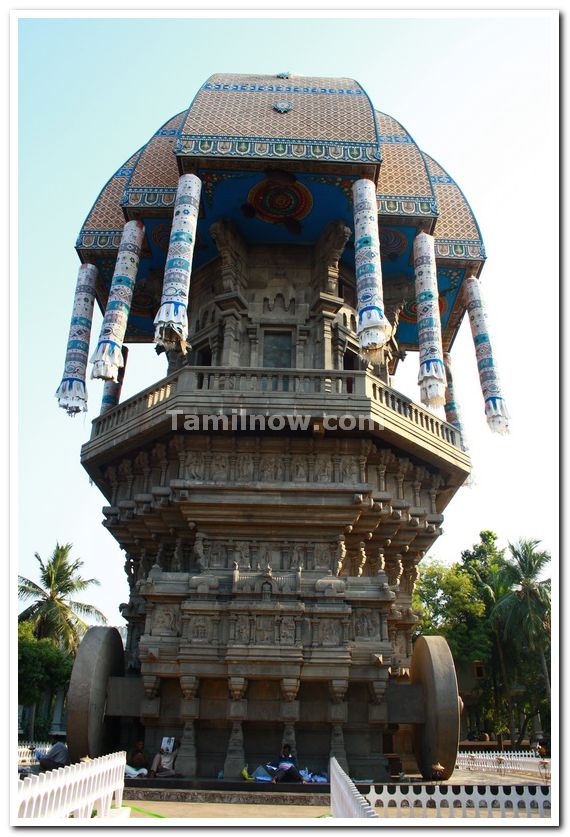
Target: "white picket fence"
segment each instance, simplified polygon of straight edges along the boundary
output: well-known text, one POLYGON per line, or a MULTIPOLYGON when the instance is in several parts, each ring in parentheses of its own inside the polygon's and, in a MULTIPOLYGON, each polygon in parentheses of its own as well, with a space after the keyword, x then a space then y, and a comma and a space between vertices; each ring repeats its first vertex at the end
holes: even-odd
POLYGON ((541 785, 523 786, 486 786, 421 784, 397 785, 371 785, 364 795, 360 793, 352 781, 333 757, 330 761, 331 813, 333 818, 425 818, 429 817, 444 818, 489 818, 550 817, 550 787, 541 785))
POLYGON ((39 762, 33 753, 37 750, 46 752, 51 748, 52 744, 48 742, 23 742, 18 745, 18 765, 29 765, 36 764, 39 762))
POLYGON ((377 815, 367 801, 359 792, 352 781, 341 768, 336 759, 333 756, 330 760, 330 789, 331 813, 333 818, 377 818, 377 815))
POLYGON ((124 751, 25 778, 18 781, 17 810, 18 819, 60 819, 64 818, 91 819, 93 812, 97 818, 107 818, 130 815, 130 808, 122 808, 126 755, 124 751))
POLYGON ((467 770, 475 770, 485 772, 491 772, 501 775, 516 773, 538 776, 547 781, 550 779, 550 760, 538 758, 534 751, 520 752, 501 751, 491 752, 460 752, 457 757, 456 768, 467 770))
POLYGON ((496 786, 446 785, 411 785, 371 786, 365 797, 381 817, 450 817, 498 818, 509 817, 550 817, 550 787, 542 785, 518 786, 500 785, 496 786))

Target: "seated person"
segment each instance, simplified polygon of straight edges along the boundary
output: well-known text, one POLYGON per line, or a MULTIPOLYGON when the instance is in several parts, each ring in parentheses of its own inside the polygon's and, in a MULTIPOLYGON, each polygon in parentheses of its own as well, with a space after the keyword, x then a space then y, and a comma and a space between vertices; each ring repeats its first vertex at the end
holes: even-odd
POLYGON ((174 767, 179 748, 179 743, 176 739, 174 743, 174 748, 171 752, 167 752, 161 747, 159 753, 155 755, 150 770, 148 774, 151 778, 156 776, 160 778, 175 777, 180 777, 182 774, 175 772, 174 767))
POLYGON ((276 763, 277 769, 272 779, 272 783, 283 782, 297 782, 306 783, 300 774, 297 768, 297 762, 291 751, 290 744, 284 744, 279 758, 276 763))
POLYGON ((45 755, 39 759, 40 771, 47 771, 60 768, 70 764, 70 759, 68 749, 65 743, 65 735, 53 735, 54 744, 45 755))
POLYGON ((127 777, 147 776, 149 764, 149 759, 144 749, 144 741, 140 739, 135 742, 133 749, 129 753, 127 757, 127 763, 125 766, 125 773, 127 777))

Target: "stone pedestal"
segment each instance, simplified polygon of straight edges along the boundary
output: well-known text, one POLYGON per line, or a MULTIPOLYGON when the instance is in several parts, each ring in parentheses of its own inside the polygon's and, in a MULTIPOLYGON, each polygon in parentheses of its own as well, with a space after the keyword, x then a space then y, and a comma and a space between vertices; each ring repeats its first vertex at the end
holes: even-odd
POLYGON ((180 747, 175 766, 177 772, 181 773, 184 777, 193 777, 197 775, 197 756, 195 744, 194 720, 186 721, 180 747))
POLYGON ((245 758, 243 736, 242 725, 241 721, 234 721, 231 732, 224 764, 224 778, 237 778, 241 776, 241 772, 245 764, 245 758))

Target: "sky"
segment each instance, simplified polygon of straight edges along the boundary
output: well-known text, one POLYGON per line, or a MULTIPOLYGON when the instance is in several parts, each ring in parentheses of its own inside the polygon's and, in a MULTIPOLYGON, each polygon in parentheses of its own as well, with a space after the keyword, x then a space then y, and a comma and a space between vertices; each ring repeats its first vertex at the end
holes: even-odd
MULTIPOLYGON (((455 384, 473 464, 472 484, 459 490, 445 512, 444 532, 427 555, 451 563, 476 542, 481 529, 496 531, 500 546, 530 536, 552 553, 555 576, 558 553, 558 169, 557 19, 555 13, 518 13, 394 17, 362 16, 277 19, 261 11, 252 19, 223 17, 136 19, 65 17, 19 18, 17 82, 17 164, 17 269, 12 278, 12 300, 19 322, 12 336, 12 385, 18 391, 11 446, 19 445, 11 487, 18 572, 38 581, 35 551, 47 560, 57 543, 73 543, 73 555, 84 560, 83 575, 102 583, 83 599, 102 609, 111 624, 124 624, 117 607, 129 597, 122 551, 101 524, 104 499, 79 464, 80 449, 100 408, 102 381, 88 381, 89 412, 70 420, 53 396, 61 378, 78 265, 74 242, 86 216, 108 178, 169 118, 187 107, 201 84, 214 72, 275 74, 285 69, 297 75, 353 77, 364 87, 376 108, 400 120, 423 150, 440 163, 460 185, 480 225, 488 257, 482 275, 493 347, 511 417, 511 434, 499 437, 487 428, 468 321, 464 321, 452 351, 455 384)), ((164 376, 164 362, 149 345, 131 347, 122 398, 129 397, 164 376)), ((409 353, 392 384, 418 402, 418 354, 409 353)), ((91 353, 99 332, 101 314, 95 313, 91 353)))

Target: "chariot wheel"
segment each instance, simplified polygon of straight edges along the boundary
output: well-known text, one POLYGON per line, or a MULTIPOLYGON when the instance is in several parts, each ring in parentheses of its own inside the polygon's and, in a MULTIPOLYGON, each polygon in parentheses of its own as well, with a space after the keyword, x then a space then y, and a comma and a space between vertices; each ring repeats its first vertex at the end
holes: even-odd
POLYGON ((122 676, 124 672, 124 655, 122 639, 116 628, 106 627, 92 627, 86 633, 79 647, 73 667, 67 698, 67 732, 68 746, 72 763, 85 756, 94 758, 116 749, 117 743, 113 720, 105 717, 107 686, 109 676, 122 676))
POLYGON ((460 717, 460 701, 452 655, 445 638, 436 636, 421 636, 416 640, 412 656, 410 674, 411 684, 421 684, 423 693, 424 723, 414 725, 414 754, 420 771, 423 777, 430 780, 437 777, 448 779, 453 772, 458 752, 460 717), (436 765, 442 768, 437 770, 436 765))

